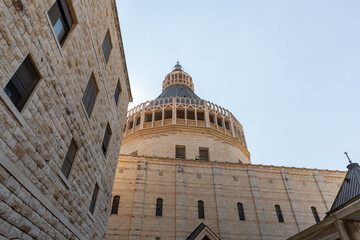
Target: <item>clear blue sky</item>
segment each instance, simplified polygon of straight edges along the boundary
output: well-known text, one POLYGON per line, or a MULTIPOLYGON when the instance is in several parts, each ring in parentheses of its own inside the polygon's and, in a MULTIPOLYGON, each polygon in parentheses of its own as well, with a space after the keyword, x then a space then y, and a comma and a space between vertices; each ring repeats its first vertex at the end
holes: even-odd
POLYGON ((287 0, 249 1, 233 0, 221 1, 185 0, 181 1, 169 0, 118 0, 117 4, 131 86, 134 100, 130 107, 160 95, 163 78, 171 71, 177 59, 193 78, 197 95, 230 110, 243 125, 252 163, 257 164, 345 170, 347 161, 343 153, 346 149, 353 161, 360 162, 360 6, 360 1, 303 0, 291 1, 287 0))

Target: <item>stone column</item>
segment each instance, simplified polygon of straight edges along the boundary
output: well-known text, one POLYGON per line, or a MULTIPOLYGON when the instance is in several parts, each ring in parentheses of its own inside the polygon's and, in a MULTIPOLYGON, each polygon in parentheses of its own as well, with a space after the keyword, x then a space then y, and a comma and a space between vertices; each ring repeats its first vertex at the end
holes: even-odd
POLYGON ((176 240, 181 240, 186 239, 187 235, 187 220, 186 193, 186 188, 185 190, 186 185, 184 167, 184 163, 177 163, 176 166, 176 240))
POLYGON ((289 172, 283 171, 281 171, 282 178, 287 192, 290 203, 299 231, 306 229, 306 224, 302 213, 301 208, 299 204, 298 199, 294 190, 293 191, 291 180, 289 176, 289 172))
POLYGON ((230 239, 230 231, 228 227, 229 225, 227 216, 229 216, 228 211, 228 209, 225 203, 224 190, 222 182, 221 170, 221 166, 213 166, 213 170, 214 186, 216 203, 217 209, 219 228, 220 234, 220 238, 223 239, 230 239))
POLYGON ((266 230, 263 222, 265 221, 265 216, 263 207, 261 199, 261 194, 259 188, 256 173, 257 172, 253 169, 247 169, 250 186, 254 202, 256 214, 257 214, 257 218, 259 226, 259 230, 261 235, 261 239, 265 240, 264 235, 266 232, 266 230))
POLYGON ((129 240, 140 240, 141 238, 141 234, 143 218, 144 210, 144 205, 146 188, 147 172, 147 161, 145 160, 140 160, 138 161, 137 170, 137 175, 135 189, 134 193, 133 206, 131 217, 129 240))
POLYGON ((317 184, 319 191, 323 199, 325 206, 328 212, 330 210, 332 203, 333 200, 328 189, 324 176, 320 173, 314 173, 313 175, 317 184))

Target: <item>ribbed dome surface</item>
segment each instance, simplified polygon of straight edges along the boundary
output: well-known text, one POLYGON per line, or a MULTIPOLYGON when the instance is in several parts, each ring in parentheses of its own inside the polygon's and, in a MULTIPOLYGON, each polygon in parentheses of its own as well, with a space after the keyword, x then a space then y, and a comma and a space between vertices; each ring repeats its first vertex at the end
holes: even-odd
POLYGON ((200 99, 190 88, 184 85, 172 85, 168 87, 155 99, 158 99, 170 97, 184 97, 189 98, 200 99))

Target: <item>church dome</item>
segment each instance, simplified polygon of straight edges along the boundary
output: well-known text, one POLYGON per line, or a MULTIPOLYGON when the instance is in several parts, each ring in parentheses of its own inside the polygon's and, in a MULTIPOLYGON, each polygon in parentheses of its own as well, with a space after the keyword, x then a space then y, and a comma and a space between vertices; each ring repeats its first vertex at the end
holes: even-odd
POLYGON ((128 111, 124 130, 122 146, 120 152, 122 154, 128 154, 170 158, 183 158, 197 160, 250 163, 250 153, 248 152, 242 125, 238 121, 230 111, 213 103, 200 98, 194 93, 194 85, 191 76, 187 73, 183 71, 183 68, 178 61, 172 71, 163 79, 162 92, 156 99, 145 102, 128 111))

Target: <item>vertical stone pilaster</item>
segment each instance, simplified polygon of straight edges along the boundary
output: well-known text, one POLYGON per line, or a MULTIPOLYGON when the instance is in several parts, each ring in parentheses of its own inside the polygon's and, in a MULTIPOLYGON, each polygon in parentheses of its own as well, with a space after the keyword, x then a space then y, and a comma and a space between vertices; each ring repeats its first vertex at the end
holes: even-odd
POLYGON ((330 210, 331 206, 333 200, 328 189, 324 176, 320 173, 313 173, 313 175, 317 184, 319 191, 323 199, 325 206, 328 212, 330 210))
POLYGON ((227 221, 227 217, 229 216, 228 211, 228 209, 225 203, 224 191, 222 181, 221 171, 221 167, 219 166, 213 166, 213 171, 214 185, 216 204, 217 209, 218 221, 220 233, 220 238, 223 239, 230 239, 230 234, 229 225, 227 221))
POLYGON ((141 238, 142 223, 143 221, 144 205, 146 188, 147 172, 147 161, 145 160, 140 160, 138 161, 137 170, 137 174, 133 203, 133 207, 132 211, 130 229, 129 240, 140 240, 141 238))
POLYGON ((266 230, 264 225, 265 217, 264 211, 261 199, 261 195, 258 184, 256 172, 254 169, 247 169, 250 186, 252 194, 258 221, 260 233, 261 235, 261 239, 265 240, 264 235, 266 234, 266 230))
POLYGON ((176 240, 181 240, 186 239, 187 235, 187 225, 186 216, 187 218, 186 196, 186 188, 185 190, 186 185, 184 168, 185 164, 183 163, 177 163, 176 166, 176 220, 176 240))
POLYGON ((293 190, 291 180, 289 176, 289 173, 285 171, 281 171, 282 178, 285 186, 290 203, 299 231, 306 229, 306 225, 304 219, 295 191, 293 190))

